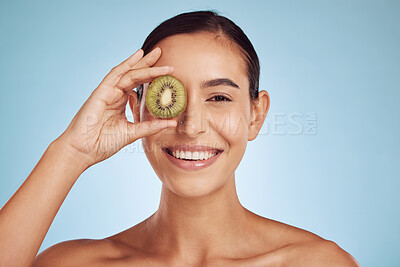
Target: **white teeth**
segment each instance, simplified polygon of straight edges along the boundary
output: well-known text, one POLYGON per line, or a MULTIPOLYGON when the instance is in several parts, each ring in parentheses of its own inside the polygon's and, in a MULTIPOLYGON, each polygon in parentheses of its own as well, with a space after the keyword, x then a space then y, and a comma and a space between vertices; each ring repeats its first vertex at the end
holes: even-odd
POLYGON ((218 153, 214 153, 206 151, 192 151, 194 152, 188 151, 177 150, 175 151, 171 151, 172 155, 176 158, 180 159, 193 160, 206 160, 216 155, 218 153))

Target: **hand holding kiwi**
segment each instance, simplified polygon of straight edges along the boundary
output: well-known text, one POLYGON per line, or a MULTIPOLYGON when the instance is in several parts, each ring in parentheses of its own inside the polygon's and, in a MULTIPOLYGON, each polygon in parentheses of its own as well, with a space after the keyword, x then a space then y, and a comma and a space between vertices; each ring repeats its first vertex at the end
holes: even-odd
MULTIPOLYGON (((125 110, 128 98, 134 88, 141 84, 153 81, 156 77, 172 74, 173 68, 168 66, 158 67, 152 67, 160 57, 161 53, 161 48, 156 48, 143 58, 143 50, 140 49, 130 57, 110 71, 99 85, 93 92, 77 113, 66 130, 56 140, 67 145, 75 151, 77 156, 89 166, 106 159, 114 154, 125 146, 145 136, 157 133, 163 129, 176 126, 176 121, 163 119, 141 122, 130 123, 125 116, 125 110)), ((183 90, 164 92, 171 93, 170 97, 181 94, 183 90)), ((168 116, 158 116, 156 117, 171 118, 171 111, 168 116)), ((164 96, 163 103, 168 100, 168 96, 164 96)), ((177 106, 173 105, 168 108, 170 109, 177 106)), ((175 80, 167 80, 172 83, 175 80)))

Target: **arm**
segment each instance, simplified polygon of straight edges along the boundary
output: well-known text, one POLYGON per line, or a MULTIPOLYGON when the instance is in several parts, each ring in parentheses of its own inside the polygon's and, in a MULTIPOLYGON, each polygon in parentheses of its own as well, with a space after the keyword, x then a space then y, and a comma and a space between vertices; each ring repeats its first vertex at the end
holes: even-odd
MULTIPOLYGON (((157 133, 166 128, 176 126, 176 120, 154 120, 139 122, 137 115, 134 123, 127 121, 125 114, 125 109, 129 95, 137 99, 137 94, 132 89, 143 83, 150 82, 156 77, 172 73, 173 69, 169 67, 150 67, 159 59, 161 52, 160 48, 154 50, 143 58, 143 50, 139 50, 129 58, 114 68, 110 72, 93 92, 75 116, 63 134, 50 144, 36 166, 25 181, 0 211, 0 266, 31 266, 43 240, 58 210, 72 187, 82 172, 91 166, 110 157, 127 145, 145 136, 157 133)), ((136 101, 132 104, 138 109, 136 101)))
POLYGON ((32 263, 55 216, 68 193, 75 182, 83 171, 88 167, 75 151, 57 140, 50 144, 36 166, 22 185, 3 207, 0 211, 0 252, 1 250, 0 266, 28 266, 32 263))

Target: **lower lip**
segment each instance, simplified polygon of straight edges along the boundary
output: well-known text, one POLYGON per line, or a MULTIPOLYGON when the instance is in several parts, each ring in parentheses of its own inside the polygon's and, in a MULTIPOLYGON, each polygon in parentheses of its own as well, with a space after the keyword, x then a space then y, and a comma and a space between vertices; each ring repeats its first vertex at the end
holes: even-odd
POLYGON ((214 163, 217 159, 222 153, 223 152, 219 152, 214 156, 206 160, 195 160, 197 161, 184 160, 178 159, 169 154, 166 150, 163 150, 169 160, 175 165, 180 168, 187 170, 196 170, 204 168, 209 166, 214 163))

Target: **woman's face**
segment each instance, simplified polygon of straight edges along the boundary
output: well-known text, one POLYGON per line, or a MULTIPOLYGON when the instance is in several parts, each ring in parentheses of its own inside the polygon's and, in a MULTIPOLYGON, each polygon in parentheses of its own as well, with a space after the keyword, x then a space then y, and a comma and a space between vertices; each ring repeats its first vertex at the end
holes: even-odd
MULTIPOLYGON (((245 72, 246 68, 240 54, 228 46, 225 39, 215 39, 215 35, 208 33, 174 35, 163 40, 157 45, 162 51, 161 56, 154 66, 162 66, 167 65, 175 67, 173 75, 182 81, 187 91, 187 106, 185 111, 176 118, 178 124, 176 128, 168 128, 156 134, 143 138, 142 143, 147 157, 157 175, 168 189, 179 195, 186 197, 196 197, 208 194, 221 188, 233 175, 244 154, 249 138, 248 134, 251 111, 249 92, 249 82, 245 72), (186 160, 191 157, 212 157, 204 160, 186 160)), ((144 84, 143 96, 140 105, 140 121, 147 121, 156 119, 150 114, 145 105, 145 95, 149 84, 144 84)))

